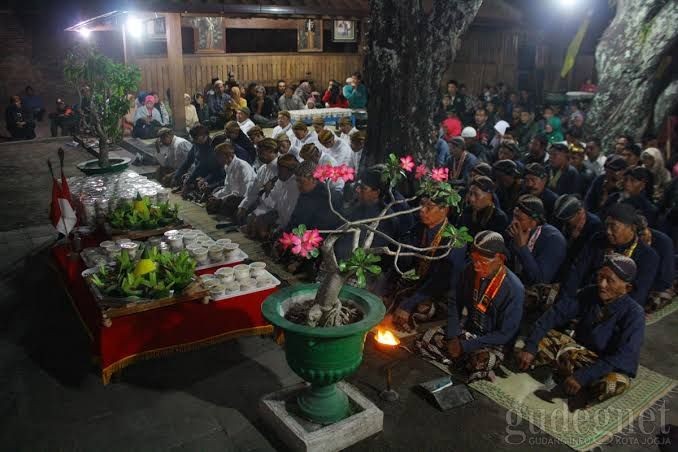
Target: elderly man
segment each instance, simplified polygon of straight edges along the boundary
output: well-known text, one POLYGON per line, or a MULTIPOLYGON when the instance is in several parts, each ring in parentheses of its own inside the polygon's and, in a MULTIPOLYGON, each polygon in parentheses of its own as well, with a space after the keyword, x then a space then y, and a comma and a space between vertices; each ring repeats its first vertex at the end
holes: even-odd
POLYGON ((673 301, 675 294, 675 262, 674 247, 672 239, 661 231, 649 227, 647 221, 644 216, 638 215, 636 227, 639 238, 656 252, 659 257, 658 270, 650 292, 648 296, 648 301, 645 307, 646 312, 653 312, 662 308, 673 301))
POLYGON ((577 260, 583 248, 592 236, 602 231, 603 226, 600 220, 596 215, 586 211, 581 200, 574 195, 565 194, 560 196, 555 202, 553 214, 554 225, 562 231, 564 236, 567 241, 567 255, 561 267, 561 271, 558 280, 562 281, 567 275, 572 266, 577 260))
POLYGON ((528 193, 539 198, 543 203, 546 213, 547 219, 551 219, 555 202, 558 197, 559 196, 546 186, 547 185, 548 173, 545 167, 538 163, 530 163, 525 168, 524 182, 525 190, 528 193))
POLYGON ((630 295, 637 272, 637 265, 632 259, 620 254, 613 253, 605 256, 601 266, 595 274, 595 284, 587 287, 574 296, 561 299, 557 304, 539 318, 523 349, 516 355, 520 370, 528 370, 533 365, 552 365, 563 380, 558 389, 570 397, 570 409, 583 408, 621 394, 629 387, 630 379, 636 376, 645 327, 645 317, 642 309, 630 295), (573 320, 577 320, 573 338, 555 329, 567 327, 573 320))
POLYGON ((174 173, 185 161, 194 144, 183 138, 174 135, 174 132, 169 128, 161 128, 158 132, 158 138, 155 143, 156 153, 156 158, 160 166, 156 172, 156 178, 163 186, 171 186, 174 173))
POLYGON ((627 162, 620 156, 616 155, 612 155, 605 161, 605 173, 595 178, 592 183, 584 199, 586 208, 590 212, 597 214, 601 212, 609 197, 615 193, 621 191, 623 187, 623 178, 627 168, 627 162))
POLYGON ((290 150, 291 146, 291 140, 289 136, 284 132, 282 132, 275 136, 275 138, 278 144, 278 151, 280 155, 288 154, 290 150))
POLYGON ((302 147, 307 144, 313 144, 320 146, 316 132, 313 130, 309 130, 306 124, 298 120, 292 127, 294 138, 292 141, 292 145, 290 149, 290 153, 298 158, 302 147))
POLYGON ((255 127, 255 123, 250 119, 251 110, 247 107, 240 107, 236 112, 236 119, 239 126, 243 132, 247 135, 250 130, 255 127))
POLYGON ((577 193, 581 185, 579 173, 569 162, 569 151, 568 146, 558 143, 549 146, 549 163, 548 167, 549 173, 548 188, 559 195, 569 193, 577 193))
POLYGON ((305 104, 303 100, 294 94, 294 88, 290 86, 286 86, 285 90, 283 95, 278 98, 278 104, 279 110, 284 111, 301 110, 305 108, 305 104))
POLYGON ((232 118, 232 112, 230 108, 232 101, 231 96, 226 93, 223 81, 218 79, 213 83, 214 93, 208 96, 207 103, 210 115, 210 128, 219 129, 223 128, 226 122, 232 118))
POLYGON ((506 351, 512 347, 518 333, 523 311, 523 286, 518 277, 505 266, 506 252, 502 235, 492 231, 481 231, 475 237, 470 251, 471 263, 465 269, 458 281, 455 292, 457 296, 450 298, 448 309, 448 321, 446 331, 439 327, 427 331, 416 343, 417 350, 426 357, 449 365, 454 361, 463 363, 468 374, 468 382, 483 379, 494 380, 494 370, 503 362, 506 351), (464 309, 468 314, 463 317, 464 309))
POLYGON ((470 234, 474 236, 485 229, 503 234, 510 223, 506 215, 494 201, 495 184, 489 177, 483 176, 475 176, 471 180, 466 197, 467 207, 463 212, 459 220, 459 226, 464 226, 468 228, 470 234))
POLYGON ((225 126, 224 130, 226 135, 231 141, 234 146, 236 155, 239 158, 245 161, 251 165, 255 162, 257 154, 254 144, 242 130, 236 121, 229 121, 225 126))
POLYGON ((454 137, 450 142, 451 159, 448 161, 449 173, 449 179, 450 183, 458 185, 467 185, 471 171, 480 161, 472 154, 466 151, 465 139, 459 137, 454 137))
POLYGON ((290 112, 285 110, 278 112, 277 120, 277 126, 273 129, 272 136, 277 138, 280 133, 286 133, 290 140, 294 139, 294 134, 292 130, 291 117, 290 112))
POLYGON ((214 153, 211 145, 211 141, 207 127, 199 124, 192 128, 190 134, 193 141, 191 149, 173 175, 172 186, 178 186, 183 184, 185 189, 187 185, 191 185, 198 177, 203 178, 214 171, 218 166, 214 157, 214 153), (187 178, 184 176, 191 170, 187 178))
POLYGON ((608 210, 605 222, 605 231, 592 236, 587 245, 582 249, 578 259, 569 272, 563 286, 563 296, 573 298, 579 289, 591 283, 595 272, 602 266, 606 255, 612 252, 630 257, 642 271, 638 272, 633 281, 633 287, 629 295, 642 306, 646 305, 649 293, 656 278, 659 262, 659 258, 656 252, 639 239, 636 228, 637 216, 634 209, 629 205, 620 203, 613 206, 608 210))
POLYGON ((480 143, 478 139, 476 130, 472 127, 465 127, 462 131, 461 136, 465 141, 467 151, 477 157, 479 161, 484 162, 490 162, 491 158, 488 148, 480 143))
POLYGON ((269 194, 277 180, 278 170, 277 166, 278 150, 278 143, 269 137, 260 142, 257 150, 258 158, 262 165, 258 168, 254 182, 249 188, 239 206, 238 205, 237 219, 240 224, 244 224, 247 215, 256 207, 263 196, 269 194))
POLYGON ((207 203, 207 212, 232 217, 236 212, 245 195, 255 180, 256 174, 249 164, 235 155, 235 149, 233 145, 229 140, 216 146, 215 149, 218 163, 223 163, 225 170, 225 177, 223 187, 213 193, 207 203))
POLYGON ((544 207, 540 199, 532 195, 523 195, 519 199, 513 213, 513 219, 507 231, 507 235, 511 238, 508 246, 512 256, 512 268, 526 286, 526 304, 531 308, 541 309, 552 304, 559 291, 559 285, 556 280, 557 274, 566 256, 567 248, 566 242, 560 231, 546 222, 544 207))
POLYGON ((337 165, 350 165, 352 161, 352 155, 353 153, 349 145, 344 141, 337 138, 333 132, 326 130, 322 130, 318 136, 318 140, 324 149, 324 151, 330 155, 337 163, 337 165))
POLYGON ((250 111, 252 112, 252 119, 255 123, 264 127, 274 127, 276 123, 275 114, 276 116, 277 107, 272 99, 266 96, 266 89, 261 85, 257 85, 254 89, 255 97, 250 101, 248 106, 250 111))

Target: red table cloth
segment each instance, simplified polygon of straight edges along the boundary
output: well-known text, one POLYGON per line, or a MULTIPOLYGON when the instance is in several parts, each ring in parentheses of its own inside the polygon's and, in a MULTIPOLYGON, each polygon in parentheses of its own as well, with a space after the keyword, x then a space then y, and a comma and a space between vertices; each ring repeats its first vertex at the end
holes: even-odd
MULTIPOLYGON (((102 312, 89 291, 81 274, 85 267, 81 259, 71 259, 66 246, 55 246, 52 251, 68 290, 73 305, 92 341, 92 352, 100 361, 103 384, 108 384, 114 373, 139 360, 166 355, 173 352, 190 350, 228 339, 248 335, 262 335, 271 333, 273 329, 261 315, 261 303, 278 288, 267 289, 254 293, 206 304, 198 302, 187 302, 111 319, 110 326, 104 326, 102 312)), ((218 266, 199 273, 214 273, 218 266)), ((228 265, 234 266, 237 262, 228 265)))

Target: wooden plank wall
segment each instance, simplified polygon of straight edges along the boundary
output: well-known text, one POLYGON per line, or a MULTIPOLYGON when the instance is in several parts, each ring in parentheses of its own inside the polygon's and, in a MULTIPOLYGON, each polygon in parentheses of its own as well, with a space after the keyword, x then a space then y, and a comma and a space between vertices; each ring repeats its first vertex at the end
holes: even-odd
MULTIPOLYGON (((213 77, 225 78, 231 70, 242 85, 251 82, 261 83, 267 86, 274 86, 279 78, 291 83, 297 83, 301 79, 309 78, 315 81, 318 88, 324 89, 330 79, 335 79, 343 82, 351 73, 361 68, 362 62, 358 54, 295 54, 264 54, 243 54, 210 56, 196 55, 184 55, 185 92, 194 93, 203 90, 213 77)), ((167 58, 138 58, 133 62, 141 69, 142 77, 141 88, 163 92, 170 86, 167 58)))

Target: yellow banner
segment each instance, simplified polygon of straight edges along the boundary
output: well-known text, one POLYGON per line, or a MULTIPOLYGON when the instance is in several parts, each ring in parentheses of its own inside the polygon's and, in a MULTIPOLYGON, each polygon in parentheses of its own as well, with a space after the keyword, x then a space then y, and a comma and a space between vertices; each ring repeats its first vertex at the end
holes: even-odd
POLYGON ((564 79, 574 66, 576 58, 590 23, 590 14, 588 14, 580 26, 576 34, 570 44, 568 48, 560 75, 564 79))

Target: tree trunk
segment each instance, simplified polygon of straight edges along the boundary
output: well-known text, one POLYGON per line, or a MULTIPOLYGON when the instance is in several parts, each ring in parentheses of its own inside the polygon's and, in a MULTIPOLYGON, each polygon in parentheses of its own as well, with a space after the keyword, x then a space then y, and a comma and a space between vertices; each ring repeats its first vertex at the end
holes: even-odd
POLYGON ((431 132, 437 129, 433 119, 440 102, 440 83, 443 72, 449 63, 454 60, 459 39, 474 19, 483 0, 432 0, 430 10, 424 10, 421 0, 370 0, 370 26, 368 34, 368 53, 366 64, 366 79, 369 87, 367 147, 370 163, 383 162, 386 155, 393 153, 400 155, 411 154, 417 159, 433 163, 432 140, 431 132))
POLYGON ((628 133, 638 141, 645 132, 652 129, 654 107, 658 96, 670 82, 670 72, 665 70, 668 62, 665 58, 675 49, 678 42, 678 2, 674 0, 617 0, 615 17, 605 31, 596 49, 595 55, 599 89, 593 100, 587 119, 587 133, 599 137, 606 149, 610 149, 616 136, 628 133))
POLYGON ((322 271, 326 274, 316 294, 315 303, 319 305, 326 310, 334 307, 339 299, 339 293, 345 282, 344 277, 341 276, 334 251, 334 245, 340 236, 338 235, 332 235, 326 239, 321 248, 322 264, 322 271))
POLYGON ((99 137, 99 167, 104 168, 110 166, 109 157, 109 144, 107 139, 103 137, 99 137))

